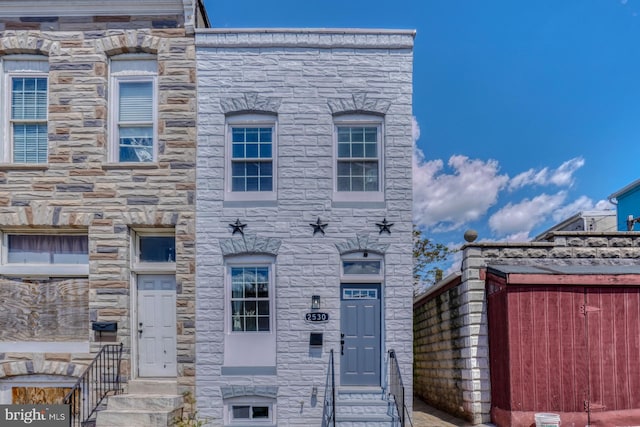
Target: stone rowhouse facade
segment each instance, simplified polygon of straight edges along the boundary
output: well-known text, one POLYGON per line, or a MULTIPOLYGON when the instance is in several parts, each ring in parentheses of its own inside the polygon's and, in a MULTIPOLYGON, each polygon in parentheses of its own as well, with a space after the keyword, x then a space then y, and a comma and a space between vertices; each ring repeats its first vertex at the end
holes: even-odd
MULTIPOLYGON (((320 424, 330 349, 336 352, 337 381, 340 385, 340 275, 341 255, 370 253, 384 260, 384 277, 380 280, 382 297, 382 385, 386 385, 387 350, 396 350, 408 397, 412 392, 412 340, 411 317, 412 289, 412 181, 411 177, 412 53, 414 33, 407 31, 349 30, 260 29, 254 30, 207 30, 196 33, 199 123, 197 189, 197 314, 197 401, 200 415, 212 418, 214 426, 226 423, 224 406, 229 399, 272 399, 277 426, 320 424), (232 349, 224 344, 229 335, 225 323, 225 264, 241 256, 266 255, 273 259, 275 298, 275 363, 253 369, 224 366, 233 363, 232 349), (278 121, 275 140, 276 187, 273 201, 225 201, 225 141, 227 121, 242 113, 263 113, 278 121), (383 198, 379 201, 334 201, 334 118, 344 113, 357 113, 383 118, 383 198), (312 294, 321 296, 321 311, 329 314, 328 323, 305 323, 305 313, 310 312, 312 294), (310 332, 324 333, 321 349, 310 347, 310 332), (391 233, 381 232, 377 224, 386 219, 392 224, 391 233), (312 223, 327 223, 324 233, 313 233, 312 223), (238 220, 245 225, 242 235, 229 226, 238 220)), ((256 346, 251 352, 267 356, 270 351, 256 346)))
POLYGON ((477 424, 490 421, 491 398, 485 281, 483 271, 490 264, 529 265, 614 266, 637 265, 640 255, 640 237, 637 233, 615 232, 608 233, 590 232, 550 232, 543 241, 524 243, 472 243, 464 246, 461 273, 448 277, 427 293, 417 298, 414 305, 415 353, 416 364, 415 373, 416 394, 437 407, 467 419, 477 424), (439 397, 444 395, 451 398, 445 401, 439 397))
POLYGON ((66 5, 41 2, 3 1, 0 11, 0 61, 16 55, 38 55, 48 63, 48 162, 30 165, 7 163, 0 165, 0 231, 53 233, 68 229, 88 235, 89 247, 88 302, 86 313, 89 321, 117 321, 117 336, 103 339, 88 328, 77 340, 90 342, 90 353, 40 351, 0 352, 0 381, 16 381, 31 375, 79 376, 103 343, 124 342, 123 377, 131 379, 132 311, 131 231, 137 229, 175 231, 176 247, 177 375, 180 389, 193 391, 195 370, 195 229, 196 84, 193 21, 186 22, 183 9, 193 2, 164 2, 174 13, 160 12, 149 2, 80 2, 70 9, 66 5), (149 163, 108 163, 109 59, 124 53, 145 53, 157 58, 157 138, 158 146, 157 161, 149 163), (133 11, 136 15, 114 15, 114 7, 118 5, 122 11, 133 11), (64 16, 56 15, 57 7, 66 12, 64 16))

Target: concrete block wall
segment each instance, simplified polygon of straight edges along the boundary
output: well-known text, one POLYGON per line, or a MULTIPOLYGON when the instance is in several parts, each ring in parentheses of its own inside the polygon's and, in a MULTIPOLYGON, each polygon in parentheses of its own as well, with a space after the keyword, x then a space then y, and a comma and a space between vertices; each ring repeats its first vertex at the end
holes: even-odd
POLYGON ((341 30, 211 30, 196 34, 199 95, 199 116, 197 196, 197 397, 200 414, 211 418, 214 425, 222 425, 223 388, 244 386, 248 390, 266 386, 277 387, 277 426, 320 425, 329 350, 336 351, 336 372, 340 373, 340 250, 384 251, 385 271, 383 287, 383 351, 396 350, 409 396, 412 388, 411 269, 412 192, 411 173, 412 140, 411 135, 412 32, 341 30), (224 351, 224 255, 221 242, 243 240, 238 233, 232 236, 230 224, 238 219, 246 225, 244 239, 276 239, 280 242, 275 261, 276 321, 277 346, 275 375, 222 375, 224 351), (268 110, 277 115, 277 200, 268 202, 224 202, 225 113, 268 110), (333 202, 333 112, 369 112, 384 116, 384 202, 333 202), (310 309, 311 295, 321 295, 322 310, 331 316, 326 324, 305 323, 304 314, 310 309), (309 332, 323 332, 325 344, 320 352, 309 348, 309 332), (392 223, 391 234, 380 233, 376 224, 385 218, 392 223), (318 219, 327 224, 325 236, 309 226, 318 219), (313 386, 318 388, 318 396, 312 396, 313 386))
MULTIPOLYGON (((490 422, 491 392, 489 377, 489 353, 487 329, 485 282, 483 272, 487 265, 504 263, 524 265, 608 265, 617 266, 636 265, 640 256, 640 236, 631 232, 551 232, 545 237, 546 241, 523 243, 474 243, 463 246, 463 260, 459 280, 449 285, 456 288, 461 304, 457 309, 460 321, 453 325, 450 320, 445 320, 429 314, 428 307, 435 306, 439 291, 435 289, 417 299, 414 310, 415 334, 425 334, 421 330, 456 329, 461 344, 459 365, 437 373, 424 369, 416 368, 416 384, 435 384, 439 377, 455 378, 461 375, 462 415, 474 423, 490 422)), ((416 361, 431 357, 440 344, 434 338, 422 338, 416 342, 416 361)), ((438 399, 429 391, 423 397, 436 403, 438 399)), ((450 409, 443 405, 443 409, 455 414, 461 413, 455 408, 450 409)), ((458 357, 456 353, 451 351, 452 358, 458 357)))
MULTIPOLYGON (((132 227, 152 229, 174 229, 176 234, 177 318, 179 382, 184 389, 193 390, 195 347, 195 208, 196 93, 194 38, 185 33, 182 16, 155 16, 153 11, 144 16, 84 16, 0 17, 0 59, 17 54, 41 55, 49 62, 48 136, 49 142, 48 163, 35 165, 0 164, 0 229, 53 231, 63 229, 76 229, 87 233, 89 238, 89 320, 118 321, 117 340, 125 343, 124 376, 130 376, 128 353, 131 347, 130 307, 130 231, 132 227), (156 163, 128 165, 108 163, 108 126, 109 60, 113 55, 138 52, 155 54, 158 60, 158 129, 159 155, 156 163)), ((32 353, 7 353, 0 354, 0 378, 22 373, 47 374, 62 371, 75 375, 82 370, 75 367, 87 364, 93 354, 32 353)), ((94 354, 103 343, 87 329, 86 337, 94 354)))

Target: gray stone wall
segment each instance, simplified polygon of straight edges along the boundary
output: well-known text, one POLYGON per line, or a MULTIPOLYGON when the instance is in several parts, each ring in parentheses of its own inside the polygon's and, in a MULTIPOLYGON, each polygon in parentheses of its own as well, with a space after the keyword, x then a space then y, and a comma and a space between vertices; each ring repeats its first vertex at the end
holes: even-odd
POLYGON ((434 338, 426 338, 430 331, 449 330, 458 337, 455 342, 461 344, 461 348, 443 348, 450 353, 449 359, 458 360, 458 351, 461 357, 460 362, 434 370, 416 368, 416 383, 422 397, 437 404, 439 398, 428 389, 443 379, 457 383, 457 378, 461 377, 461 384, 462 407, 458 409, 438 404, 442 408, 452 413, 459 414, 475 423, 490 422, 491 399, 485 284, 483 271, 488 264, 551 265, 609 265, 614 266, 637 265, 640 255, 640 237, 637 233, 617 232, 610 233, 588 232, 551 232, 544 242, 516 243, 475 243, 464 246, 460 283, 455 286, 460 304, 457 317, 450 314, 449 318, 434 316, 435 312, 428 310, 438 304, 439 290, 434 289, 419 298, 416 303, 414 314, 416 334, 422 336, 416 343, 416 361, 427 360, 434 364, 439 350, 443 347, 442 341, 434 338))
POLYGON ((411 133, 412 51, 413 35, 408 32, 360 31, 264 30, 212 31, 196 34, 199 96, 199 116, 197 198, 197 399, 201 415, 211 417, 215 425, 221 425, 223 388, 277 386, 277 418, 279 426, 320 425, 329 350, 335 350, 338 363, 340 348, 340 249, 384 251, 385 275, 382 289, 384 310, 383 351, 395 349, 398 356, 409 396, 412 390, 411 267, 412 194, 411 171, 412 142, 411 133), (276 293, 277 375, 221 375, 224 351, 224 257, 227 239, 243 240, 237 232, 233 237, 229 225, 238 219, 246 224, 245 238, 276 239, 280 241, 275 263, 276 293), (225 144, 225 114, 236 111, 271 111, 278 116, 277 200, 272 202, 224 202, 225 144), (354 111, 384 114, 384 201, 379 203, 337 203, 333 201, 333 112, 354 111), (327 324, 310 324, 303 321, 314 294, 321 295, 322 310, 331 317, 327 324), (324 346, 318 354, 309 348, 309 332, 324 332, 324 346), (376 224, 385 218, 394 224, 390 234, 380 234, 376 224), (319 218, 327 224, 326 235, 314 234, 311 225, 319 218), (313 386, 318 388, 318 396, 312 397, 313 386))
POLYGON ((419 301, 414 304, 414 395, 433 406, 462 418, 469 418, 469 414, 464 411, 462 387, 464 366, 464 342, 460 335, 463 318, 460 308, 462 303, 458 285, 447 289, 443 289, 419 301))
MULTIPOLYGON (((186 390, 194 386, 195 312, 195 211, 196 90, 194 39, 185 34, 182 16, 153 16, 152 12, 146 17, 118 16, 16 18, 0 18, 0 58, 15 54, 32 54, 45 56, 49 63, 49 90, 48 123, 49 154, 47 164, 25 166, 9 164, 0 164, 0 229, 40 229, 44 232, 70 228, 85 231, 89 237, 89 320, 118 321, 117 340, 125 343, 124 375, 130 377, 129 354, 131 346, 130 314, 130 230, 134 228, 157 229, 174 229, 176 234, 177 318, 179 383, 186 390), (113 55, 137 52, 155 54, 158 61, 158 161, 150 164, 124 165, 107 163, 108 139, 108 61, 113 55)), ((3 353, 0 367, 0 377, 16 375, 31 365, 31 373, 52 373, 51 363, 87 363, 92 354, 45 354, 3 353)), ((91 340, 91 353, 97 351, 102 343, 87 329, 85 338, 91 340)), ((69 367, 68 372, 82 372, 69 367)))

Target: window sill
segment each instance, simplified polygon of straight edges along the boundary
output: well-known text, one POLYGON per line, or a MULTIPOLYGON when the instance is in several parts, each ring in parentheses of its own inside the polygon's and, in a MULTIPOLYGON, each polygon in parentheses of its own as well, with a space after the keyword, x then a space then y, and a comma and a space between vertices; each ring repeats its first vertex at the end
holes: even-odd
POLYGON ((224 200, 223 203, 223 207, 228 208, 241 207, 239 208, 250 207, 277 207, 277 200, 224 200))
POLYGON ((383 201, 359 201, 355 200, 351 201, 338 201, 334 200, 332 203, 332 208, 345 208, 368 209, 385 209, 387 204, 383 201))
POLYGON ((47 163, 0 163, 0 171, 10 171, 14 170, 19 171, 38 171, 42 170, 43 171, 49 169, 49 164, 47 163))
POLYGON ((75 264, 71 265, 55 264, 6 264, 0 267, 0 274, 7 276, 28 277, 85 277, 89 275, 89 264, 75 264))
POLYGON ((221 366, 221 375, 266 375, 273 376, 277 375, 277 370, 275 366, 221 366))
POLYGON ((111 170, 132 169, 158 169, 159 167, 158 163, 152 162, 145 163, 141 162, 124 162, 120 163, 106 163, 102 165, 102 170, 111 170))

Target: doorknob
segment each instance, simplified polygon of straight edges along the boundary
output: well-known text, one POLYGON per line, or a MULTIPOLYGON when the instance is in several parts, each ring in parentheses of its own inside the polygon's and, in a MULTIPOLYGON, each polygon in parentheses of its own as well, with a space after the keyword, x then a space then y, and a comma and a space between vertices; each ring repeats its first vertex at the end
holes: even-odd
POLYGON ((141 322, 139 322, 139 326, 138 330, 139 336, 141 336, 143 332, 143 323, 141 322))

